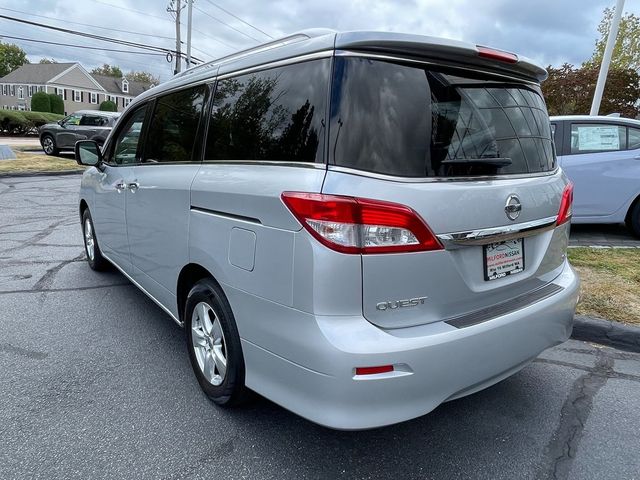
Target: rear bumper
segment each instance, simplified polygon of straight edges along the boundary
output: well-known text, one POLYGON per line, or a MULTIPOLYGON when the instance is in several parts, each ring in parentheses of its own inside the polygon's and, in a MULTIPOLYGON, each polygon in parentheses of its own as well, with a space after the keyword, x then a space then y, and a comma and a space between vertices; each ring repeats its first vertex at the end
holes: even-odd
POLYGON ((444 401, 466 395, 487 387, 518 371, 544 350, 567 340, 571 334, 574 312, 578 297, 579 279, 567 262, 562 272, 554 281, 562 289, 554 295, 515 311, 472 326, 458 329, 442 322, 393 330, 382 330, 361 317, 343 316, 314 316, 312 329, 307 314, 295 311, 304 327, 289 339, 297 337, 304 348, 291 348, 283 343, 276 349, 250 341, 241 334, 247 371, 247 385, 284 407, 314 422, 336 429, 362 429, 383 426, 411 419, 428 413, 444 401), (385 365, 395 365, 395 372, 362 377, 355 376, 355 367, 385 365))

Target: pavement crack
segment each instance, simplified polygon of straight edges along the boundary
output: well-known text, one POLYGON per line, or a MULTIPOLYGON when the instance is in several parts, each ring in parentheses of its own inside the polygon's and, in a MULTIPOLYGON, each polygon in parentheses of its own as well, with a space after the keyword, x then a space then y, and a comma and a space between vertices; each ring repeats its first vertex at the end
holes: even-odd
POLYGON ((8 343, 4 343, 0 345, 0 352, 13 354, 33 359, 37 359, 40 360, 46 358, 48 355, 48 353, 17 347, 8 343))
POLYGON ((49 288, 52 284, 57 274, 62 268, 71 263, 76 262, 84 258, 84 252, 72 259, 64 261, 49 269, 47 269, 43 276, 37 281, 33 288, 35 290, 43 291, 49 288))
POLYGON ((556 429, 545 449, 544 460, 545 465, 537 477, 555 480, 562 480, 567 479, 578 449, 585 425, 592 409, 594 397, 604 385, 613 372, 613 358, 601 353, 597 355, 595 367, 580 377, 575 381, 567 398, 562 406, 560 420, 556 429))

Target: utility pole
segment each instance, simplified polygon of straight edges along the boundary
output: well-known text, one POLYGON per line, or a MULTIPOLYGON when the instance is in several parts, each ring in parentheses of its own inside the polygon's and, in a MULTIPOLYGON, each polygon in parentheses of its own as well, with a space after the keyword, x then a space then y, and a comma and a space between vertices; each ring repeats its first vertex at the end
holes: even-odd
POLYGON ((624 6, 625 0, 617 0, 617 2, 609 31, 597 82, 595 91, 591 107, 590 114, 592 116, 598 115, 605 85, 617 36, 622 13, 624 6))
POLYGON ((181 8, 182 10, 181 0, 172 0, 167 8, 167 12, 175 14, 176 30, 176 53, 174 74, 180 73, 181 69, 181 41, 180 24, 181 8))
POLYGON ((192 14, 193 0, 187 0, 188 4, 188 11, 187 34, 187 68, 191 68, 191 45, 192 23, 192 14))

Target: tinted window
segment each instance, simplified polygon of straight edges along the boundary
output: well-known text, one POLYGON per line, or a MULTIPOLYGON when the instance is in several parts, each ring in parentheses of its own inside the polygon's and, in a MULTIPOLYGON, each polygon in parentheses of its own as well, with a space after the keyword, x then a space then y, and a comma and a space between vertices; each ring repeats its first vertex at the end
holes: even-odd
POLYGON ((199 122, 204 103, 206 86, 200 86, 180 91, 158 98, 155 105, 154 113, 149 125, 143 162, 153 163, 164 162, 186 162, 191 161, 199 122))
POLYGON ((121 128, 115 143, 113 151, 113 162, 117 164, 123 164, 123 165, 136 163, 138 156, 138 148, 141 131, 146 112, 146 105, 137 109, 133 113, 121 128))
POLYGON ((479 78, 464 78, 440 71, 394 63, 355 58, 336 58, 330 129, 330 158, 334 164, 390 175, 412 177, 429 177, 529 173, 555 169, 555 158, 551 142, 551 130, 545 105, 538 91, 519 85, 506 85, 479 78))
POLYGON ((606 124, 596 124, 592 123, 586 124, 574 124, 571 125, 571 153, 578 153, 604 151, 614 151, 626 149, 626 128, 621 126, 606 124))
POLYGON ((63 120, 63 124, 66 126, 75 125, 79 125, 81 121, 82 117, 82 115, 78 114, 72 114, 67 117, 63 120))
POLYGON ((640 148, 640 129, 632 128, 628 128, 628 149, 636 149, 640 148))
POLYGON ((330 65, 329 59, 322 59, 268 70, 219 81, 217 85, 207 139, 206 160, 263 160, 301 162, 323 161, 322 144, 323 130, 330 65))
POLYGON ((83 115, 81 119, 79 124, 85 126, 106 126, 108 123, 108 119, 109 118, 95 115, 83 115))

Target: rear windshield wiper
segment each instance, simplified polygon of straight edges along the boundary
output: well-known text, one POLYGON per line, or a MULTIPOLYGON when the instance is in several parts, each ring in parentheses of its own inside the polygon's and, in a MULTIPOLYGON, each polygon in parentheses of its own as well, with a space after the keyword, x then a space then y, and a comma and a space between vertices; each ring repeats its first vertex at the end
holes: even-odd
POLYGON ((498 167, 503 167, 508 166, 512 164, 511 158, 495 158, 490 157, 486 158, 473 158, 453 159, 445 160, 440 163, 443 165, 450 165, 473 164, 477 164, 488 165, 498 167))

